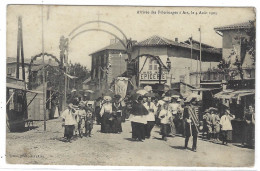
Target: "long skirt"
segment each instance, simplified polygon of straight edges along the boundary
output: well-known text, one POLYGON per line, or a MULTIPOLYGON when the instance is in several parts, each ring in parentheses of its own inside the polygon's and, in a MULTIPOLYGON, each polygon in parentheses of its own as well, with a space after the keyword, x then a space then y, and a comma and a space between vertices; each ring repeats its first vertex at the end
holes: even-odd
POLYGON ((170 131, 170 124, 161 124, 161 135, 164 136, 164 137, 169 135, 170 131))
POLYGON ((223 141, 232 141, 232 130, 222 130, 223 141))
POLYGON ((115 125, 115 133, 123 132, 122 131, 122 123, 121 119, 123 118, 120 117, 118 115, 114 121, 115 125))
POLYGON ((112 132, 111 128, 112 124, 110 119, 109 121, 110 117, 110 114, 108 113, 104 113, 102 117, 101 126, 101 132, 104 133, 108 133, 112 132))
POLYGON ((54 118, 58 118, 59 116, 59 111, 57 106, 55 107, 54 118))
POLYGON ((151 132, 155 124, 155 121, 147 121, 147 125, 146 123, 145 126, 146 136, 149 137, 151 136, 151 132))
POLYGON ((65 137, 70 140, 72 138, 75 126, 73 125, 65 125, 65 129, 64 136, 65 137))
POLYGON ((132 138, 136 139, 137 138, 139 140, 144 140, 145 138, 145 128, 143 123, 133 122, 131 122, 132 130, 132 138))

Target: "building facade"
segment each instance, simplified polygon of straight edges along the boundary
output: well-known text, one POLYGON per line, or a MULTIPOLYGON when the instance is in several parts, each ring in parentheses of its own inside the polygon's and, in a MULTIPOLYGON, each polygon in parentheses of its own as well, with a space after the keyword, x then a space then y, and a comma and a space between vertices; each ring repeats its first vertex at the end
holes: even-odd
MULTIPOLYGON (((200 51, 198 47, 194 46, 192 47, 189 43, 185 42, 178 42, 179 39, 171 40, 156 35, 137 43, 133 45, 132 59, 143 55, 142 58, 146 58, 145 54, 156 56, 158 56, 160 60, 167 69, 167 59, 170 59, 171 67, 169 71, 163 71, 162 76, 163 83, 170 85, 174 85, 175 83, 182 82, 189 84, 191 83, 190 77, 190 73, 200 70, 200 51)), ((221 50, 208 45, 207 47, 206 45, 202 47, 201 71, 206 71, 211 68, 217 67, 221 58, 221 50)), ((158 71, 158 67, 155 61, 153 62, 149 60, 144 64, 145 60, 141 59, 139 61, 139 66, 144 66, 145 70, 146 73, 148 69, 153 76, 158 71)), ((144 75, 143 71, 138 75, 141 86, 142 85, 148 84, 148 80, 143 79, 144 75)), ((152 77, 145 77, 150 80, 150 84, 158 83, 160 78, 149 75, 147 75, 152 77)))
POLYGON ((121 43, 121 42, 114 41, 107 46, 91 54, 90 55, 92 60, 91 69, 91 81, 87 84, 91 85, 88 87, 94 90, 104 90, 110 88, 110 84, 114 81, 115 78, 121 75, 125 72, 126 72, 127 65, 126 60, 128 56, 127 57, 126 51, 124 47, 121 43))

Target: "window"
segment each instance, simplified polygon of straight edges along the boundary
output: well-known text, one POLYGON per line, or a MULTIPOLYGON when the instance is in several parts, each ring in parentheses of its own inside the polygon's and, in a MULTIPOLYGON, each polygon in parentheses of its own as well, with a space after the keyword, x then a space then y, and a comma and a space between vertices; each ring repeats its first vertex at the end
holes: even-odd
POLYGON ((150 58, 149 63, 149 70, 158 70, 158 64, 156 60, 151 60, 150 58))

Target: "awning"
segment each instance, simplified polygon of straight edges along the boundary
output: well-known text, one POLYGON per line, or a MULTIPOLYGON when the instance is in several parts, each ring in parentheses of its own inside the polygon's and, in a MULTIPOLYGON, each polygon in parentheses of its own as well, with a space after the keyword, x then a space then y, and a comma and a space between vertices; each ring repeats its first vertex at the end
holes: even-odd
POLYGON ((22 90, 27 92, 39 94, 43 94, 44 93, 40 91, 30 90, 25 89, 25 87, 20 85, 10 83, 6 83, 6 87, 12 89, 22 90))
POLYGON ((227 89, 229 90, 225 90, 218 93, 214 95, 215 98, 222 99, 235 99, 240 98, 244 96, 255 95, 255 91, 254 89, 240 90, 235 90, 227 89))
POLYGON ((209 91, 218 90, 222 88, 198 88, 196 89, 191 89, 191 91, 209 91))

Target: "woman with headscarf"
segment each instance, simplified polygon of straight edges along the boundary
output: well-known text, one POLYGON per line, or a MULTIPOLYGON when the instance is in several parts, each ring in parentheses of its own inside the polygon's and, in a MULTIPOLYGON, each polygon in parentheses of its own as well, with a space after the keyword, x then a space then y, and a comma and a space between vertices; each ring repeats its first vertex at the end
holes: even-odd
POLYGON ((145 125, 147 122, 146 118, 145 117, 148 113, 147 109, 144 107, 143 102, 143 97, 141 96, 140 95, 137 99, 137 101, 134 101, 133 104, 131 114, 132 115, 131 118, 132 134, 132 138, 135 140, 141 141, 145 140, 145 125))
POLYGON ((221 129, 223 136, 222 144, 226 144, 231 141, 232 141, 232 127, 231 120, 235 119, 235 116, 231 114, 229 110, 228 109, 224 112, 226 113, 221 117, 220 121, 221 129))
POLYGON ((102 119, 101 120, 101 132, 104 133, 111 133, 111 123, 112 111, 113 113, 112 109, 111 98, 110 96, 104 96, 104 100, 105 102, 102 106, 101 110, 100 111, 100 115, 102 119))

